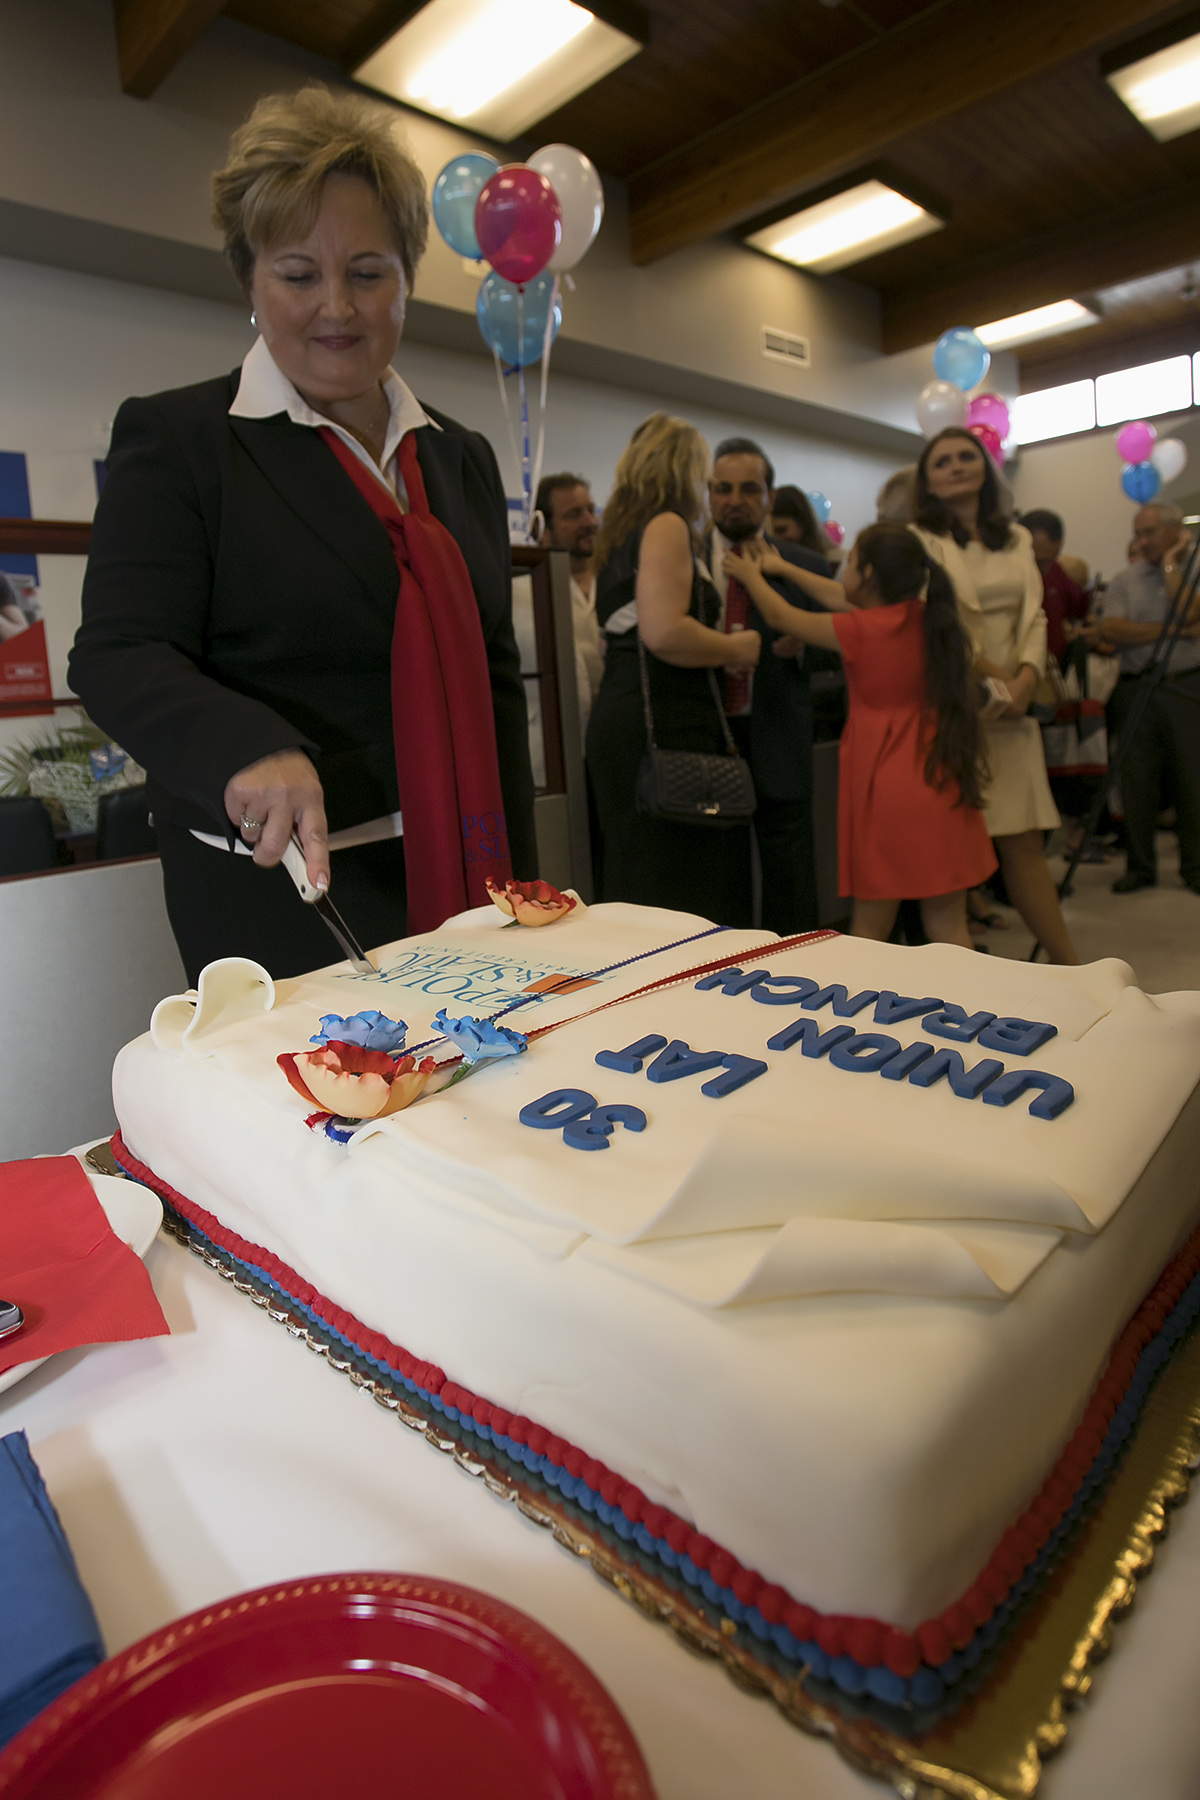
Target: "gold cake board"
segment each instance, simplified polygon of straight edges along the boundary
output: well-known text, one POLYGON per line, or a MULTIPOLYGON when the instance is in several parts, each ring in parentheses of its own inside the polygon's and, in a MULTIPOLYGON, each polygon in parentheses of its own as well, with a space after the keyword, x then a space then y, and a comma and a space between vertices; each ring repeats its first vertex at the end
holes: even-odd
MULTIPOLYGON (((1105 1492, 1060 1563, 1004 1641, 985 1683, 953 1713, 923 1733, 904 1738, 867 1716, 851 1718, 757 1656, 728 1618, 721 1628, 675 1588, 621 1557, 603 1535, 543 1484, 524 1480, 505 1456, 474 1438, 464 1443, 450 1428, 357 1367, 342 1345, 327 1339, 277 1295, 264 1292, 194 1237, 188 1221, 168 1206, 163 1227, 289 1331, 429 1443, 541 1526, 648 1617, 668 1625, 691 1651, 717 1657, 739 1686, 771 1699, 790 1722, 809 1733, 827 1737, 850 1765, 889 1784, 909 1800, 1027 1800, 1037 1792, 1043 1761, 1063 1747, 1071 1711, 1089 1695, 1093 1665, 1110 1651, 1114 1624, 1129 1610, 1169 1523, 1169 1511, 1187 1499, 1191 1470, 1200 1442, 1200 1330, 1177 1349, 1149 1394, 1134 1434, 1105 1492)), ((103 1144, 86 1159, 106 1173, 124 1174, 103 1144)))

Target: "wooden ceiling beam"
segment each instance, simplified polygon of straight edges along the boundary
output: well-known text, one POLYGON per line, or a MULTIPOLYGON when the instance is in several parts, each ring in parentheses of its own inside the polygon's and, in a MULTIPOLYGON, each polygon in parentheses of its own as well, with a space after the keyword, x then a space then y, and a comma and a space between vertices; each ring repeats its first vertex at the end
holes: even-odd
POLYGON ((975 0, 942 0, 907 23, 781 91, 633 176, 629 184, 631 249, 634 261, 642 265, 747 221, 855 169, 897 139, 1163 15, 1163 0, 1007 0, 1001 14, 975 0))
POLYGON ((929 342, 954 324, 978 325, 1166 270, 1200 257, 1200 179, 1193 179, 1123 205, 942 271, 935 279, 883 292, 882 347, 888 355, 929 342))
POLYGON ((149 98, 223 7, 225 0, 113 0, 122 91, 132 96, 149 98))

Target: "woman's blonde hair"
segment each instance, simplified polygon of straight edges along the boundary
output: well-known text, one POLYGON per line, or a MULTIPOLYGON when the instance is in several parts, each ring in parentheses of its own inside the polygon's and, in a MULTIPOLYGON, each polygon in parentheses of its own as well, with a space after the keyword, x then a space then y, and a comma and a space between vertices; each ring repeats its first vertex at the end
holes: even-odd
POLYGON ((226 253, 243 290, 249 292, 256 255, 269 246, 308 235, 316 219, 325 178, 335 172, 358 176, 374 191, 391 229, 409 289, 427 241, 429 209, 423 174, 395 133, 392 113, 350 92, 333 92, 322 84, 311 84, 293 94, 274 94, 261 99, 231 140, 229 162, 213 176, 214 222, 224 236, 226 253))
POLYGON ((656 412, 638 426, 618 462, 612 491, 605 506, 594 557, 597 572, 625 539, 660 513, 673 512, 683 517, 698 544, 698 528, 707 508, 706 486, 711 469, 711 458, 707 443, 696 427, 683 419, 656 412))

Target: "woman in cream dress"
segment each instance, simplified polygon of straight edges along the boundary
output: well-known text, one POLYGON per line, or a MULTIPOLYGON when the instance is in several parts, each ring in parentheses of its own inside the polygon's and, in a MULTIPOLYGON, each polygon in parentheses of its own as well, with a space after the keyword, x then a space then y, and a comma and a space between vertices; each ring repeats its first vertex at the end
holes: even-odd
POLYGON ((925 448, 917 468, 916 531, 930 556, 947 570, 957 595, 961 617, 975 648, 975 675, 1000 680, 1012 698, 1008 711, 985 725, 985 751, 990 776, 985 791, 985 822, 993 839, 1009 897, 1054 964, 1078 963, 1044 854, 1043 834, 1061 823, 1049 789, 1039 726, 1027 710, 1046 667, 1046 619, 1042 604, 1042 586, 1028 531, 1012 522, 1002 505, 996 471, 978 441, 967 431, 953 427, 936 435, 925 448))

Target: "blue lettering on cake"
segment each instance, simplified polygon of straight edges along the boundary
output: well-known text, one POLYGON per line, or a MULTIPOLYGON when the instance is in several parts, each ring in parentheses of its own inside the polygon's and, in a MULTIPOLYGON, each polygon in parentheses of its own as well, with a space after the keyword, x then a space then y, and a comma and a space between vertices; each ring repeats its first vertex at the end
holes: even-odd
POLYGON ((573 1148, 586 1151, 606 1150, 617 1123, 622 1124, 628 1131, 641 1132, 647 1124, 645 1113, 639 1108, 624 1103, 598 1106, 586 1116, 567 1124, 563 1132, 564 1143, 573 1148))
POLYGON ((818 984, 809 978, 795 975, 766 975, 751 990, 751 998, 759 1003, 779 1005, 793 1005, 805 1001, 807 997, 817 991, 818 984))
POLYGON ((1003 1063, 993 1059, 982 1060, 968 1069, 958 1051, 943 1050, 921 1063, 908 1077, 912 1085, 924 1088, 929 1088, 944 1077, 955 1095, 961 1098, 974 1099, 1005 1070, 1003 1063))
POLYGON ((719 1050, 705 1052, 693 1051, 683 1040, 671 1040, 645 1071, 649 1080, 656 1083, 667 1082, 720 1067, 724 1064, 725 1053, 719 1050))
POLYGON ((559 1129, 580 1119, 592 1112, 596 1105, 595 1097, 580 1089, 558 1089, 522 1106, 518 1116, 521 1123, 532 1128, 547 1130, 559 1129))
POLYGON ((668 1041, 665 1036, 651 1033, 619 1051, 601 1050, 594 1059, 598 1065, 622 1073, 637 1073, 641 1071, 644 1058, 654 1054, 665 1047, 668 1041))
POLYGON ((1007 1072, 989 1086, 983 1095, 984 1103, 1006 1107, 1031 1089, 1041 1090, 1028 1108, 1030 1116, 1050 1120, 1057 1118, 1075 1099, 1074 1087, 1063 1078, 1042 1071, 1026 1068, 1007 1072))
POLYGON ((1029 1021, 1013 1017, 998 1017, 979 1034, 978 1042, 981 1047, 1023 1056, 1029 1055, 1057 1034, 1057 1027, 1049 1023, 1029 1021))
POLYGON ((880 996, 876 990, 865 990, 849 998, 844 984, 832 984, 804 998, 801 1003, 806 1010, 817 1011, 831 1002, 835 1016, 850 1017, 878 1000, 880 996))
POLYGON ((934 1054, 934 1046, 917 1040, 886 1063, 880 1071, 884 1078, 895 1081, 902 1081, 907 1079, 913 1069, 934 1054))
POLYGON ((819 1058, 856 1034, 851 1026, 834 1026, 822 1034, 816 1020, 802 1018, 794 1020, 768 1040, 767 1048, 777 1050, 787 1050, 797 1042, 801 1043, 802 1054, 808 1057, 819 1058))
POLYGON ((715 971, 701 978, 695 985, 697 990, 702 991, 720 987, 725 994, 730 996, 740 994, 769 978, 769 970, 755 970, 746 975, 741 969, 732 967, 715 971))
POLYGON ((702 1084, 700 1093, 713 1098, 723 1098, 765 1073, 768 1066, 765 1061, 731 1053, 723 1056, 723 1067, 725 1072, 702 1084))
POLYGON ((878 1072, 901 1050, 898 1040, 880 1033, 854 1034, 849 1040, 831 1050, 829 1060, 831 1065, 844 1070, 857 1073, 878 1072))
POLYGON ((917 998, 899 995, 891 990, 880 991, 874 1014, 874 1023, 889 1026, 921 1016, 944 1006, 940 997, 925 997, 917 998))
POLYGON ((951 1003, 928 1015, 922 1019, 922 1029, 931 1035, 957 1042, 971 1042, 984 1027, 992 1023, 996 1014, 982 1011, 968 1015, 962 1007, 951 1003))

